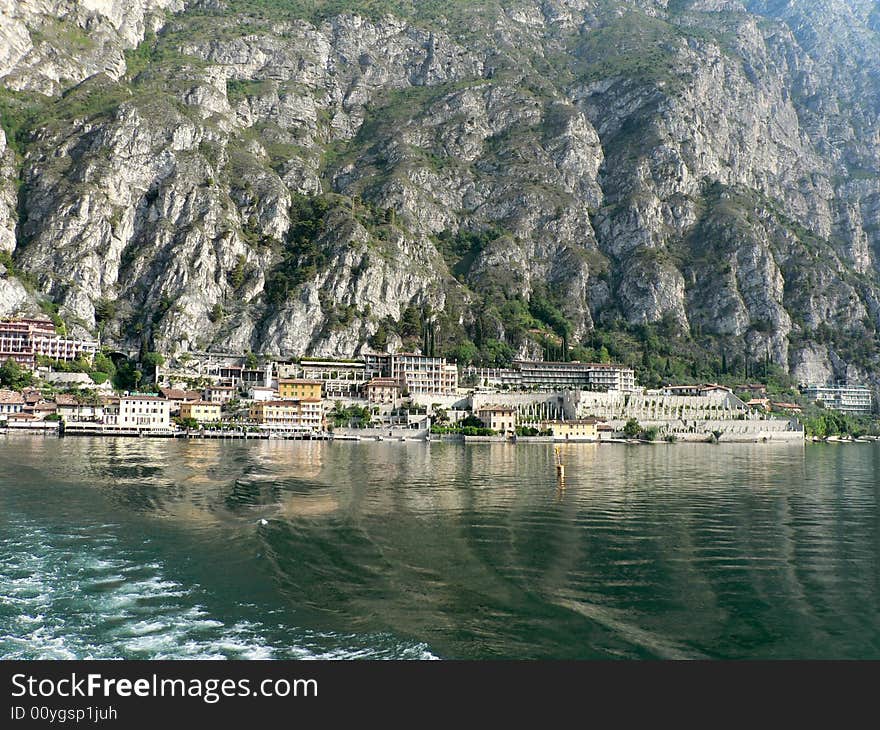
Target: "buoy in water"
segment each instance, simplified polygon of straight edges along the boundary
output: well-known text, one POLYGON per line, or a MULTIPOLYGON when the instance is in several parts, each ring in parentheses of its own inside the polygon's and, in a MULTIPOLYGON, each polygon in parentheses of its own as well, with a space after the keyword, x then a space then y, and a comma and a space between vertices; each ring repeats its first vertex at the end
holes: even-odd
POLYGON ((258 521, 258 524, 261 526, 265 526, 269 524, 267 520, 262 518, 258 521))
POLYGON ((563 463, 559 447, 555 446, 555 464, 557 480, 560 487, 564 487, 565 473, 565 467, 563 463))

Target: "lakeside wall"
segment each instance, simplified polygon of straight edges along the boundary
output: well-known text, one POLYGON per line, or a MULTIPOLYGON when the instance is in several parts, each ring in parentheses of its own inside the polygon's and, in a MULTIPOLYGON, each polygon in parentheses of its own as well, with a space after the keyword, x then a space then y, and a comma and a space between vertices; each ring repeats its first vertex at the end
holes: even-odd
POLYGON ((431 432, 427 429, 418 429, 394 427, 366 428, 349 428, 339 427, 334 429, 333 434, 334 438, 368 440, 380 440, 384 439, 395 440, 427 440, 431 432))
MULTIPOLYGON (((655 427, 659 429, 659 438, 673 434, 678 441, 705 441, 714 433, 720 433, 719 440, 726 442, 761 442, 765 441, 786 442, 804 441, 805 433, 803 426, 795 419, 744 420, 734 419, 702 420, 689 421, 677 420, 656 420, 639 422, 643 428, 655 427)), ((626 423, 622 418, 607 422, 617 431, 622 431, 626 423)))

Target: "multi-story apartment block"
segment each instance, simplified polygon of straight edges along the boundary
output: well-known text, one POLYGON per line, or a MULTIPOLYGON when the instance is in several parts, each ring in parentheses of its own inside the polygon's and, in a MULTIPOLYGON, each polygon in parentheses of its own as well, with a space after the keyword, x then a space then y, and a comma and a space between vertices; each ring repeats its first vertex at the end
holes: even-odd
POLYGON ((398 353, 390 355, 390 377, 400 382, 403 388, 411 394, 455 394, 458 389, 458 370, 456 365, 447 363, 445 358, 420 355, 412 353, 398 353))
POLYGON ((7 319, 0 321, 0 362, 12 359, 24 368, 32 370, 35 368, 37 355, 58 360, 74 360, 81 356, 91 358, 99 348, 96 342, 65 338, 58 335, 51 320, 38 318, 31 319, 7 319))
POLYGON ((476 387, 488 387, 497 389, 550 391, 571 389, 576 390, 635 392, 635 376, 633 370, 619 365, 596 363, 537 361, 519 360, 514 362, 512 368, 467 368, 463 374, 468 383, 476 387))
POLYGON ((145 430, 166 430, 170 428, 170 401, 156 396, 134 395, 120 396, 119 405, 119 411, 115 424, 122 428, 145 430))
POLYGON ((873 397, 869 388, 859 385, 847 385, 838 383, 823 385, 813 384, 801 386, 801 394, 812 401, 821 401, 826 408, 856 414, 869 414, 873 412, 873 397))
POLYGON ((319 399, 302 399, 300 400, 283 400, 256 402, 251 405, 249 411, 251 420, 265 428, 309 432, 317 432, 322 430, 323 424, 323 402, 319 399))
POLYGON ((463 370, 462 378, 466 385, 479 388, 484 387, 500 389, 519 390, 523 388, 522 375, 519 370, 512 368, 494 368, 468 367, 463 370))
POLYGON ((519 372, 522 389, 548 391, 569 389, 575 390, 635 392, 635 375, 632 369, 620 365, 596 363, 535 361, 516 360, 513 368, 519 372))
POLYGON ((380 377, 388 377, 391 369, 391 356, 386 353, 377 353, 367 352, 362 354, 362 360, 365 366, 365 373, 369 379, 380 377))

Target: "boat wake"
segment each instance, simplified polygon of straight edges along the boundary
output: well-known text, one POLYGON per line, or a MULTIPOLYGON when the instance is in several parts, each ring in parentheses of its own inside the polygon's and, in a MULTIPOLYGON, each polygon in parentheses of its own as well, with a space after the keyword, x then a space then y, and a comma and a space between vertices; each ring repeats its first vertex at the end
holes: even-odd
POLYGON ((125 550, 113 533, 114 525, 99 525, 67 529, 60 533, 7 514, 0 538, 0 579, 4 598, 0 607, 0 659, 270 659, 435 658, 424 644, 402 642, 388 636, 350 636, 321 633, 283 625, 272 613, 252 604, 239 604, 239 616, 231 620, 212 614, 210 593, 199 585, 187 586, 169 577, 167 567, 156 561, 143 561, 125 550))

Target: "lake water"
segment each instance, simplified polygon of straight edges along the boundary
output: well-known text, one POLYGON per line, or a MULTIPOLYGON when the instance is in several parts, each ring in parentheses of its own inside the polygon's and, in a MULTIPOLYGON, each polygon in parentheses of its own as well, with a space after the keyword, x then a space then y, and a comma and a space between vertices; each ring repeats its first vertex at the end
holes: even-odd
POLYGON ((558 490, 551 445, 190 441, 0 436, 0 656, 8 658, 880 658, 880 498, 877 479, 880 447, 873 445, 565 445, 566 486, 558 490))

